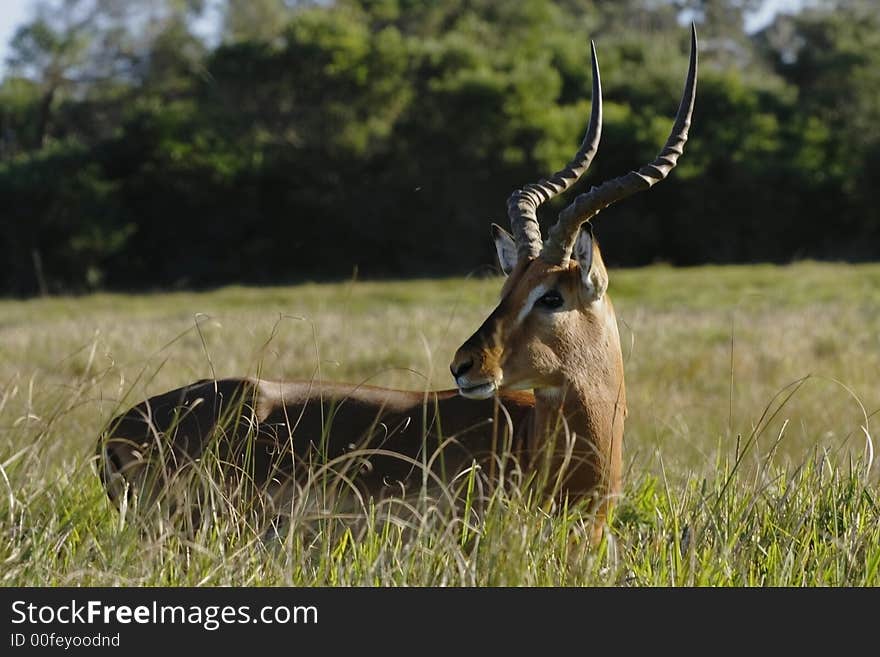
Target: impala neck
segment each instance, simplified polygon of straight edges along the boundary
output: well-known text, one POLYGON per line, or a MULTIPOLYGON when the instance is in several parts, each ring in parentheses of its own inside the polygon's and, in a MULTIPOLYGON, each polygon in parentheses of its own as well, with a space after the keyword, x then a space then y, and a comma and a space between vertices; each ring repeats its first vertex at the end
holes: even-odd
POLYGON ((583 345, 562 356, 566 365, 560 386, 535 389, 535 412, 530 447, 534 454, 557 431, 558 440, 563 440, 565 430, 589 442, 601 454, 608 454, 621 448, 612 442, 620 440, 626 408, 622 358, 616 319, 610 300, 606 296, 595 310, 596 324, 600 329, 588 345, 583 345))

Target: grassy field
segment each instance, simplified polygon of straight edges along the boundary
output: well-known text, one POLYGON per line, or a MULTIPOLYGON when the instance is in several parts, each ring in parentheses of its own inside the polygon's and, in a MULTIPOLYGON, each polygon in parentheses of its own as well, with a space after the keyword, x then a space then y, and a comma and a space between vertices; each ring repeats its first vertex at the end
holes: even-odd
POLYGON ((91 465, 96 435, 113 414, 144 397, 201 378, 260 374, 269 378, 322 378, 417 389, 451 386, 447 365, 456 347, 479 325, 494 303, 500 284, 497 279, 324 284, 258 289, 232 287, 210 292, 0 301, 0 577, 3 585, 397 585, 880 585, 880 488, 872 441, 880 409, 880 267, 805 263, 787 267, 710 267, 682 270, 661 267, 611 273, 610 293, 616 304, 624 346, 629 410, 625 442, 625 490, 601 547, 582 549, 583 519, 576 513, 547 514, 515 489, 497 491, 484 516, 447 515, 423 499, 405 523, 385 508, 369 510, 352 528, 332 515, 278 541, 264 542, 232 518, 222 517, 192 540, 171 532, 149 539, 110 506, 91 465))

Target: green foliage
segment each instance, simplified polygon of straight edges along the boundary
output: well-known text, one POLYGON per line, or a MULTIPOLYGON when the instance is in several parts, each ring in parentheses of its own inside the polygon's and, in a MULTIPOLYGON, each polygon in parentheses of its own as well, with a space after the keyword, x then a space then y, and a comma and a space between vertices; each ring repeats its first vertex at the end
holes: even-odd
POLYGON ((4 133, 0 138, 0 157, 6 160, 26 146, 36 141, 36 126, 33 120, 33 114, 37 110, 41 94, 39 86, 27 78, 6 78, 0 85, 0 122, 4 133))
MULTIPOLYGON (((669 131, 686 67, 687 32, 677 20, 687 14, 700 22, 702 64, 695 117, 686 156, 668 181, 605 212, 595 226, 609 264, 783 261, 804 257, 866 259, 879 257, 880 219, 871 192, 880 170, 880 18, 863 3, 835 0, 781 17, 760 34, 744 34, 741 17, 756 3, 740 0, 584 3, 544 0, 423 3, 404 0, 339 0, 333 3, 227 0, 220 45, 209 47, 196 36, 195 23, 205 3, 163 0, 149 17, 125 0, 53 0, 16 34, 10 72, 0 87, 0 193, 9 212, 0 213, 0 252, 7 262, 0 292, 26 295, 38 290, 37 259, 49 290, 216 285, 228 282, 277 282, 348 275, 355 267, 365 276, 404 276, 477 271, 493 261, 487 222, 503 221, 509 192, 563 165, 583 137, 590 101, 589 36, 598 42, 607 112, 599 155, 581 188, 627 171, 653 158, 669 131)), ((566 199, 557 199, 542 214, 548 224, 566 199)))
POLYGON ((223 18, 223 37, 230 42, 251 40, 265 42, 270 42, 279 36, 288 17, 288 10, 283 0, 226 0, 223 18))

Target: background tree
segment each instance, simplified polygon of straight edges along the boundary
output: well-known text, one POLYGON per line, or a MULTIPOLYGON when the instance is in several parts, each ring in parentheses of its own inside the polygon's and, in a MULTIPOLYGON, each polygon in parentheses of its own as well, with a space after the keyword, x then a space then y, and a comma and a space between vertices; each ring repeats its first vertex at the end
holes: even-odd
POLYGON ((285 0, 227 0, 223 16, 223 25, 222 30, 224 40, 231 42, 242 41, 258 41, 270 43, 279 38, 291 16, 288 4, 285 0))
MULTIPOLYGON (((880 256, 880 213, 871 197, 880 167, 880 21, 869 3, 846 0, 815 1, 795 15, 781 15, 759 33, 746 34, 742 19, 760 3, 750 0, 628 0, 613 3, 566 0, 453 0, 441 3, 389 0, 223 2, 213 5, 218 37, 203 41, 209 5, 201 0, 44 0, 13 39, 9 70, 0 87, 0 250, 4 258, 2 292, 29 295, 40 288, 35 261, 49 291, 273 282, 348 276, 356 266, 362 276, 446 275, 485 270, 493 260, 487 229, 489 220, 505 222, 505 199, 512 190, 563 164, 581 141, 590 106, 589 37, 596 38, 602 67, 606 113, 602 148, 580 189, 648 161, 666 137, 686 68, 688 19, 699 21, 702 63, 697 106, 687 154, 673 176, 656 190, 609 209, 595 227, 611 264, 783 261, 806 257, 873 259, 880 256)), ((552 222, 564 198, 543 209, 542 222, 552 222)))
POLYGON ((36 149, 43 148, 58 92, 63 88, 81 82, 81 67, 85 63, 92 40, 92 34, 88 28, 95 18, 95 6, 78 0, 64 0, 58 7, 45 2, 37 4, 35 19, 17 30, 12 39, 7 63, 14 73, 31 79, 39 91, 39 99, 34 109, 35 113, 31 146, 36 149))

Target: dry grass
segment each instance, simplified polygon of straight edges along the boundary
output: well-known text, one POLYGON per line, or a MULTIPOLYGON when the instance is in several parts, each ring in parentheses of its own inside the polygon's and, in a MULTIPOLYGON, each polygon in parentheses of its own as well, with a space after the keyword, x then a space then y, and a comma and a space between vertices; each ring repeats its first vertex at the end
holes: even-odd
POLYGON ((334 284, 262 289, 229 288, 202 294, 113 295, 0 302, 0 554, 6 584, 77 583, 516 584, 880 584, 880 520, 876 467, 866 473, 870 439, 880 405, 880 266, 802 264, 790 267, 664 268, 612 272, 611 292, 621 325, 630 411, 626 434, 627 487, 607 544, 594 553, 571 552, 570 538, 581 522, 574 515, 547 517, 514 492, 504 492, 467 542, 427 512, 416 536, 400 532, 378 514, 355 536, 341 527, 318 529, 310 545, 293 535, 267 559, 265 546, 252 536, 220 529, 194 543, 167 536, 143 558, 142 537, 118 521, 88 464, 99 429, 116 411, 147 396, 200 378, 258 374, 270 378, 323 378, 419 389, 450 386, 447 364, 456 347, 477 327, 494 302, 500 283, 493 279, 334 284))

